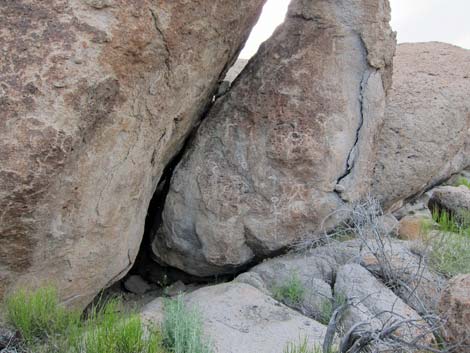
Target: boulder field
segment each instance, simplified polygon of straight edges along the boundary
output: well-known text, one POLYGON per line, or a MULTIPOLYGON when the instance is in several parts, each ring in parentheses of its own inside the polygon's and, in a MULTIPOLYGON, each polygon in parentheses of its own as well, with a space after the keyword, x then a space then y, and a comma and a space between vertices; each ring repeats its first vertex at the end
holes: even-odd
MULTIPOLYGON (((470 165, 470 51, 442 43, 395 44, 395 35, 390 26, 389 0, 292 0, 285 21, 240 72, 230 72, 223 90, 220 84, 238 55, 261 12, 264 0, 131 1, 127 0, 22 0, 3 2, 0 11, 0 241, 0 297, 17 287, 53 284, 59 288, 63 302, 84 308, 98 292, 125 277, 143 245, 157 264, 198 277, 237 274, 264 259, 279 255, 300 241, 314 241, 344 222, 352 205, 369 197, 379 200, 386 211, 395 211, 470 165), (161 205, 162 214, 148 211, 152 198, 161 205), (166 169, 169 184, 159 183, 166 169)), ((301 304, 310 319, 274 303, 269 271, 276 259, 239 276, 236 282, 205 290, 188 299, 207 307, 207 317, 214 322, 214 329, 223 333, 229 323, 211 304, 211 295, 221 305, 248 312, 253 308, 239 301, 239 294, 253 299, 267 318, 284 317, 296 327, 288 332, 282 324, 272 323, 271 332, 293 336, 305 323, 314 328, 314 341, 324 337, 326 328, 313 320, 323 304, 313 297, 301 304)), ((401 291, 384 286, 373 264, 358 256, 355 261, 322 262, 313 258, 299 266, 281 257, 282 268, 292 266, 300 273, 318 274, 313 279, 324 297, 332 299, 336 288, 387 292, 387 300, 367 303, 369 317, 386 310, 391 302, 400 302, 400 310, 412 319, 423 313, 422 303, 406 299, 401 291), (356 283, 368 283, 364 289, 356 283)), ((420 287, 420 299, 434 310, 443 279, 428 271, 430 280, 420 287)), ((399 261, 415 264, 417 258, 407 250, 400 250, 399 261)), ((254 317, 238 317, 237 327, 251 326, 254 317)), ((444 209, 454 207, 436 192, 444 209)), ((358 323, 357 317, 344 325, 351 327, 358 323)), ((414 283, 411 275, 399 280, 414 283)), ((253 339, 263 330, 250 331, 253 339)), ((468 205, 468 194, 459 204, 468 205)))

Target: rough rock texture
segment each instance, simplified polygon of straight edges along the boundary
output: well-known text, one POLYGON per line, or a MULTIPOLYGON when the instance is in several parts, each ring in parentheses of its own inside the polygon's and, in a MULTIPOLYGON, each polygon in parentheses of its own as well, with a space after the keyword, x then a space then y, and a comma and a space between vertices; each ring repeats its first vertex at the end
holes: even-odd
POLYGON ((390 11, 388 0, 309 1, 293 0, 285 22, 261 48, 227 94, 215 104, 174 174, 163 214, 163 226, 155 236, 153 250, 159 261, 200 276, 228 273, 258 257, 270 255, 301 238, 336 224, 339 217, 333 217, 323 223, 328 214, 344 205, 344 200, 356 200, 367 193, 374 161, 375 138, 383 119, 386 90, 390 84, 391 64, 395 46, 394 35, 389 27, 390 11))
MULTIPOLYGON (((289 342, 297 342, 305 337, 310 347, 321 344, 325 335, 326 327, 288 308, 251 286, 243 283, 229 283, 203 288, 185 296, 185 304, 200 311, 203 319, 205 334, 213 344, 216 353, 245 353, 249 352, 264 353, 282 352, 289 342)), ((157 324, 163 321, 163 303, 161 299, 157 299, 144 307, 142 314, 145 319, 157 324)))
MULTIPOLYGON (((369 325, 369 329, 380 329, 385 326, 390 325, 397 320, 415 320, 404 326, 397 331, 397 335, 405 337, 409 340, 418 337, 427 331, 416 327, 416 323, 424 324, 421 317, 410 307, 400 299, 388 288, 374 277, 371 273, 361 266, 356 264, 349 264, 340 268, 337 275, 334 289, 336 293, 341 293, 352 301, 353 305, 349 307, 347 311, 342 318, 342 323, 346 330, 361 322, 367 322, 369 325)), ((429 343, 429 337, 426 337, 418 343, 429 343)))
POLYGON ((0 15, 0 53, 0 192, 0 296, 14 282, 19 285, 48 281, 57 282, 64 299, 83 305, 102 288, 123 276, 134 260, 139 247, 149 202, 164 167, 175 154, 210 100, 219 80, 236 56, 261 10, 264 0, 227 1, 223 0, 176 1, 156 0, 58 0, 44 1, 2 1, 0 15))
POLYGON ((415 243, 411 242, 393 241, 384 244, 385 256, 381 255, 380 247, 376 247, 375 244, 371 244, 362 254, 360 258, 360 264, 384 282, 393 281, 388 285, 393 285, 395 294, 419 313, 427 313, 436 309, 442 291, 447 283, 446 279, 431 269, 427 262, 427 254, 419 255, 412 252, 415 243), (389 272, 385 277, 384 272, 389 272))
POLYGON ((334 277, 334 265, 329 257, 321 256, 309 256, 288 255, 268 260, 254 267, 248 272, 249 276, 245 273, 237 277, 237 281, 243 282, 252 285, 261 290, 265 288, 270 295, 275 295, 277 290, 283 286, 287 285, 294 279, 299 282, 304 291, 300 302, 296 303, 284 302, 289 306, 303 313, 303 314, 318 320, 322 319, 322 310, 329 301, 330 303, 333 297, 331 285, 334 277), (259 277, 259 282, 253 282, 254 276, 259 277), (260 281, 262 285, 258 284, 260 281))
POLYGON ((420 215, 410 215, 403 217, 400 221, 399 225, 398 234, 399 238, 403 240, 422 240, 425 233, 425 226, 426 222, 432 225, 432 219, 430 218, 424 217, 420 215))
POLYGON ((151 287, 141 276, 137 275, 131 275, 125 280, 123 284, 126 290, 133 293, 142 295, 151 290, 151 287))
POLYGON ((384 264, 388 275, 395 278, 394 293, 418 313, 423 313, 436 310, 441 292, 446 285, 447 280, 430 269, 424 256, 415 254, 411 250, 414 243, 388 239, 385 243, 383 248, 373 241, 364 242, 357 240, 342 242, 336 242, 306 251, 292 253, 264 261, 247 272, 237 276, 236 281, 249 284, 270 295, 274 294, 276 288, 287 283, 294 275, 299 280, 305 290, 305 295, 299 306, 291 306, 316 319, 324 304, 326 299, 331 299, 337 273, 342 266, 350 264, 359 264, 384 282, 390 280, 384 276, 384 264))
POLYGON ((451 176, 470 164, 470 79, 470 51, 452 45, 440 43, 423 43, 421 44, 402 44, 398 46, 394 62, 393 85, 390 93, 384 127, 382 131, 379 143, 378 163, 375 170, 372 194, 380 199, 386 207, 399 206, 401 201, 419 194, 451 176))
POLYGON ((468 352, 470 345, 470 274, 456 276, 450 280, 440 300, 439 307, 441 314, 445 316, 447 320, 446 326, 444 332, 444 336, 447 341, 453 344, 456 344, 461 348, 455 351, 463 353, 468 352))
POLYGON ((465 216, 466 213, 470 212, 470 189, 466 186, 462 186, 457 187, 449 186, 442 186, 437 188, 433 190, 432 195, 428 203, 430 210, 444 210, 459 217, 460 216, 465 216))

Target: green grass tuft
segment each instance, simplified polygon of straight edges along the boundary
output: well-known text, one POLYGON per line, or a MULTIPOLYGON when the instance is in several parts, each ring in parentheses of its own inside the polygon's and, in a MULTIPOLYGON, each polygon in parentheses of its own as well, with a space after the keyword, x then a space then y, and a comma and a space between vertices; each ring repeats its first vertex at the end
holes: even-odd
POLYGON ((339 293, 334 296, 333 300, 325 299, 322 303, 320 309, 319 317, 315 319, 321 323, 325 325, 328 325, 331 318, 335 310, 343 305, 347 302, 347 297, 343 294, 339 293))
POLYGON ((198 311, 186 307, 182 294, 173 300, 166 300, 164 305, 165 315, 162 327, 163 341, 164 346, 168 348, 171 353, 212 353, 213 351, 208 341, 204 338, 202 317, 198 311))
POLYGON ((52 287, 47 287, 32 291, 22 289, 6 297, 5 303, 6 319, 7 323, 17 330, 27 345, 32 345, 46 338, 62 334, 70 327, 80 324, 80 313, 76 311, 69 311, 62 307, 59 302, 57 290, 52 287))
MULTIPOLYGON (((322 348, 318 345, 313 346, 315 347, 309 347, 307 338, 303 338, 299 343, 288 343, 286 347, 284 348, 283 353, 323 353, 323 352, 322 348)), ((338 352, 337 348, 333 348, 330 353, 336 353, 338 352)))
POLYGON ((305 296, 306 290, 298 275, 294 273, 287 281, 281 285, 277 286, 273 288, 273 297, 277 300, 283 302, 288 305, 295 305, 299 304, 303 301, 305 296))
POLYGON ((465 235, 470 237, 470 215, 467 211, 462 211, 457 215, 452 214, 444 210, 433 210, 432 215, 433 220, 437 225, 439 231, 443 232, 447 232, 465 235))
POLYGON ((470 181, 467 179, 463 177, 460 177, 457 181, 456 186, 465 186, 470 189, 470 181))
POLYGON ((132 312, 128 313, 122 310, 120 300, 115 297, 104 304, 92 307, 84 324, 68 339, 68 345, 72 348, 72 352, 77 353, 158 353, 163 352, 162 343, 162 337, 159 331, 154 327, 144 325, 141 318, 138 314, 132 312))
POLYGON ((161 333, 155 328, 148 325, 144 325, 139 315, 135 313, 127 313, 122 310, 120 299, 112 299, 105 303, 92 307, 85 320, 81 320, 81 312, 64 309, 60 304, 57 290, 51 287, 47 287, 32 291, 20 290, 7 297, 5 302, 7 323, 19 331, 24 342, 24 351, 36 353, 164 353, 161 333))

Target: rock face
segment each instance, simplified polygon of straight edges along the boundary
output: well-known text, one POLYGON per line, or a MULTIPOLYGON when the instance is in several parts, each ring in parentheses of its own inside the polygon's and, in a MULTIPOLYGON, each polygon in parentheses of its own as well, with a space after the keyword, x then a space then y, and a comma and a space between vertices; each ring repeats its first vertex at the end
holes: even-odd
POLYGON ((301 238, 337 224, 339 216, 323 222, 328 215, 350 201, 358 199, 367 192, 374 163, 375 138, 383 121, 386 90, 390 84, 391 64, 395 46, 394 35, 389 27, 390 9, 387 0, 335 1, 309 1, 293 0, 285 22, 261 48, 227 94, 215 104, 174 174, 163 214, 163 226, 154 237, 153 250, 159 261, 200 276, 228 273, 256 258, 272 254, 301 238))
MULTIPOLYGON (((321 345, 326 331, 326 327, 280 304, 273 299, 249 285, 241 283, 228 283, 200 289, 185 296, 185 304, 198 310, 202 314, 205 334, 213 344, 216 353, 243 353, 252 352, 263 353, 282 352, 288 343, 297 342, 301 339, 306 338, 309 346, 321 345)), ((156 324, 163 322, 163 303, 160 298, 144 307, 142 315, 145 319, 156 324)))
POLYGON ((451 343, 456 344, 460 347, 456 352, 466 353, 470 344, 470 275, 466 274, 467 275, 460 275, 450 280, 440 300, 439 309, 442 315, 446 316, 447 322, 444 332, 444 336, 447 341, 451 343))
POLYGON ((424 43, 422 44, 403 44, 398 47, 394 63, 393 84, 388 103, 384 127, 381 134, 379 144, 378 163, 375 170, 372 194, 380 199, 387 208, 398 204, 403 200, 419 194, 451 176, 455 173, 470 165, 470 77, 470 51, 442 43, 424 43))
POLYGON ((148 205, 164 167, 174 155, 210 100, 219 80, 236 56, 261 10, 264 0, 244 0, 233 2, 218 0, 188 1, 72 0, 31 1, 3 1, 0 13, 2 59, 0 63, 0 187, 0 296, 14 282, 20 285, 33 282, 57 282, 64 299, 83 305, 102 288, 123 276, 134 260, 142 237, 148 205))

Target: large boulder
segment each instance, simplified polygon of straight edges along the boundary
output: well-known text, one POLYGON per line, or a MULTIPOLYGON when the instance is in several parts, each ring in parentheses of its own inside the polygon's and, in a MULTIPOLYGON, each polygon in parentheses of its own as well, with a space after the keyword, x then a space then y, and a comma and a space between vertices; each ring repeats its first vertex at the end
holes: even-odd
MULTIPOLYGON (((213 345, 215 353, 245 353, 250 352, 265 353, 282 352, 289 343, 294 343, 306 339, 309 347, 321 345, 327 328, 316 321, 303 316, 295 311, 286 307, 253 287, 242 283, 227 283, 200 289, 184 297, 185 303, 189 308, 199 311, 202 317, 204 332, 213 345)), ((164 319, 163 300, 159 298, 144 307, 142 314, 145 320, 155 324, 161 324, 164 319)))
POLYGON ((153 250, 158 261, 181 269, 195 275, 204 276, 231 272, 257 258, 270 255, 306 236, 334 226, 339 222, 340 214, 326 219, 347 202, 359 199, 367 193, 374 164, 375 138, 383 121, 386 91, 390 84, 391 64, 396 40, 389 26, 390 10, 387 0, 310 1, 294 0, 291 4, 285 21, 252 59, 226 95, 216 102, 175 172, 163 212, 163 226, 154 236, 153 250))
POLYGON ((470 80, 470 51, 444 43, 420 43, 418 44, 402 44, 398 46, 394 64, 393 83, 388 102, 384 128, 380 136, 379 149, 372 190, 372 194, 381 200, 386 207, 399 207, 403 201, 418 195, 466 167, 470 166, 470 80))
POLYGON ((20 286, 33 283, 55 282, 64 299, 83 305, 101 289, 124 275, 135 259, 142 237, 148 205, 164 168, 176 153, 211 99, 218 82, 237 55, 261 10, 264 0, 243 0, 239 1, 207 0, 194 2, 157 0, 68 0, 21 0, 2 2, 0 14, 0 48, 2 54, 0 64, 0 208, 0 296, 14 283, 20 286))
POLYGON ((447 320, 443 331, 444 337, 452 346, 456 346, 456 352, 467 353, 470 346, 470 274, 465 274, 454 277, 450 280, 440 300, 439 306, 439 310, 442 316, 447 320))

